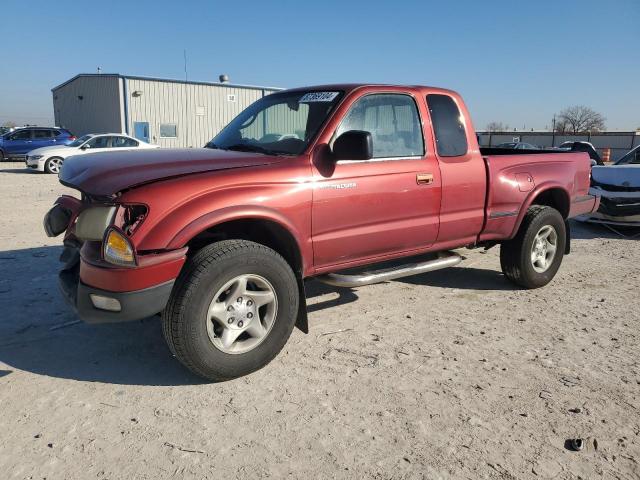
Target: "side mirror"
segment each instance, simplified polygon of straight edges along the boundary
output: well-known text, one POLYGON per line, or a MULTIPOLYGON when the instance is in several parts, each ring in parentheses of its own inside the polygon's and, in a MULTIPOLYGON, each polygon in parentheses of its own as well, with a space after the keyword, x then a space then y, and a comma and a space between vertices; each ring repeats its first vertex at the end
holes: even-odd
POLYGON ((91 148, 88 144, 84 144, 86 145, 82 145, 80 148, 81 150, 85 150, 91 148))
POLYGON ((369 132, 357 130, 352 130, 344 133, 337 138, 333 145, 333 152, 335 160, 368 160, 373 158, 373 145, 371 133, 369 132))

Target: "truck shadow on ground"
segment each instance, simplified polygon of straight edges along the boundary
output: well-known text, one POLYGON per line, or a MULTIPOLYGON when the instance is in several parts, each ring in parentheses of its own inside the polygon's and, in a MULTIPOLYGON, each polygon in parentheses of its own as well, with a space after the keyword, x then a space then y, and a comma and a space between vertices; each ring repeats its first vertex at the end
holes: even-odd
MULTIPOLYGON (((14 370, 28 371, 36 374, 82 381, 130 385, 191 385, 205 382, 185 369, 170 353, 162 336, 160 321, 158 316, 130 323, 91 326, 80 322, 58 292, 57 277, 61 247, 43 247, 0 251, 0 359, 8 368, 0 364, 0 379, 10 378, 14 370)), ((466 267, 447 269, 399 279, 394 281, 440 288, 487 290, 511 290, 516 288, 500 273, 498 265, 493 269, 466 267)), ((358 301, 357 289, 337 288, 313 280, 305 282, 310 313, 358 301)))
POLYGON ((617 226, 613 225, 609 227, 603 224, 590 223, 573 220, 571 222, 571 234, 572 240, 591 239, 615 239, 640 240, 640 226, 634 227, 617 226))
POLYGON ((11 378, 14 370, 22 370, 41 375, 91 382, 132 385, 191 385, 204 382, 185 369, 171 355, 164 341, 158 316, 140 321, 120 324, 91 326, 80 322, 58 293, 57 276, 61 247, 43 247, 0 252, 0 312, 0 363, 0 370, 11 372, 0 379, 11 378))
POLYGON ((443 288, 474 290, 490 290, 499 291, 516 290, 520 288, 510 282, 506 278, 499 270, 499 263, 496 267, 498 270, 492 270, 469 267, 465 267, 464 262, 458 267, 440 270, 398 279, 394 281, 415 285, 443 288))
MULTIPOLYGON (((14 370, 28 371, 40 375, 84 381, 126 385, 178 386, 206 383, 202 379, 192 374, 172 356, 163 338, 159 315, 140 321, 106 325, 88 325, 80 322, 58 292, 57 277, 61 247, 42 247, 0 252, 0 309, 3 313, 0 317, 0 363, 0 378, 10 378, 14 370)), ((316 282, 307 282, 307 296, 310 300, 336 291, 339 297, 321 301, 310 306, 311 312, 358 300, 356 294, 348 289, 335 289, 316 282)))

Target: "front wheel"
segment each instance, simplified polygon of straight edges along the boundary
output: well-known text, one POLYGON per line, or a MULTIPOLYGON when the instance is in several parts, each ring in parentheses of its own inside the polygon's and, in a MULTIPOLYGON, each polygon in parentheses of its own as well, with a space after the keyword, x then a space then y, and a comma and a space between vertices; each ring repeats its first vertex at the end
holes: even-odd
POLYGON ((45 163, 44 169, 46 173, 53 174, 58 174, 63 163, 63 159, 59 157, 52 157, 47 159, 45 163))
POLYGON ((516 284, 526 288, 539 288, 549 283, 555 276, 562 262, 566 243, 566 230, 563 217, 558 211, 550 207, 536 205, 530 208, 524 218, 517 234, 513 239, 502 243, 500 251, 500 259, 502 271, 509 280, 516 284))
POLYGON ((210 380, 220 381, 246 375, 265 366, 279 353, 290 336, 296 320, 299 298, 297 280, 290 266, 278 253, 260 244, 242 240, 226 240, 206 246, 189 259, 177 281, 166 309, 162 315, 164 335, 170 349, 180 362, 196 374, 210 380))

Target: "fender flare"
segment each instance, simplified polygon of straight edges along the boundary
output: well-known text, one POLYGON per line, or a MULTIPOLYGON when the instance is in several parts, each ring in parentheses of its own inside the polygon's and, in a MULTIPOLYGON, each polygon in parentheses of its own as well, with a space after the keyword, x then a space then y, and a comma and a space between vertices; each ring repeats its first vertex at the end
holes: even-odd
POLYGON ((277 224, 291 235, 296 245, 300 256, 302 271, 297 277, 300 301, 296 325, 303 333, 309 333, 306 297, 303 276, 309 266, 307 262, 312 251, 305 251, 301 246, 300 235, 298 231, 288 220, 277 211, 268 208, 253 206, 235 206, 217 210, 204 215, 194 220, 185 226, 173 237, 168 246, 169 249, 182 248, 193 238, 206 230, 229 221, 250 219, 270 221, 277 224))
POLYGON ((538 185, 533 189, 525 199, 519 212, 509 239, 514 238, 518 231, 529 207, 534 203, 535 199, 545 192, 553 189, 560 190, 565 194, 567 203, 570 209, 571 202, 571 198, 565 186, 564 186, 558 182, 548 181, 550 182, 545 182, 538 185))
POLYGON ((291 235, 295 242, 302 262, 303 271, 309 266, 308 262, 312 253, 309 242, 303 242, 299 231, 288 219, 279 212, 269 208, 251 205, 237 205, 216 210, 201 216, 184 226, 181 230, 176 233, 167 246, 167 249, 175 249, 184 247, 190 240, 199 234, 211 228, 224 223, 237 220, 262 220, 272 222, 277 224, 291 235), (304 248, 305 243, 308 247, 304 248))

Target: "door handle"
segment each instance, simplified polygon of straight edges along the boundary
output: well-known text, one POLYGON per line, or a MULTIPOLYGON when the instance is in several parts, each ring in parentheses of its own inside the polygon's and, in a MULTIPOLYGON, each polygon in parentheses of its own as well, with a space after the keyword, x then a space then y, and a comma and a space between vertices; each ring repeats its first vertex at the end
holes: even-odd
POLYGON ((416 175, 416 180, 418 184, 432 184, 434 181, 433 174, 429 173, 420 173, 416 175))

